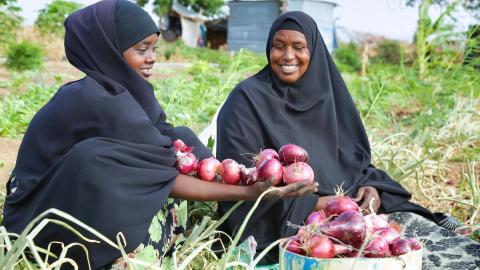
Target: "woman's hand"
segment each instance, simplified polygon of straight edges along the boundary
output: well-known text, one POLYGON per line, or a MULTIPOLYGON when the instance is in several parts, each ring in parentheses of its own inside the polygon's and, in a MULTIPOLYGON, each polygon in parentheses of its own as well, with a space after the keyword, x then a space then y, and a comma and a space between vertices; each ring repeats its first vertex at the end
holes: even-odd
MULTIPOLYGON (((251 186, 229 185, 216 182, 209 182, 197 179, 193 177, 179 174, 175 179, 170 195, 170 197, 178 198, 196 201, 227 201, 250 200, 255 200, 265 191, 272 188, 273 181, 258 182, 251 186)), ((276 188, 266 194, 263 198, 266 199, 273 199, 289 197, 298 197, 317 191, 318 183, 315 182, 311 183, 296 183, 281 187, 276 188)))
POLYGON ((292 197, 298 197, 306 195, 317 191, 318 183, 314 181, 310 183, 294 183, 279 187, 273 187, 273 180, 271 181, 268 180, 263 182, 258 182, 248 188, 252 189, 251 190, 251 199, 256 200, 261 194, 267 190, 274 188, 274 189, 266 194, 262 199, 274 199, 292 197))
POLYGON ((353 200, 358 203, 362 202, 361 203, 360 207, 363 209, 369 209, 370 202, 372 201, 372 207, 375 213, 377 212, 381 204, 379 194, 376 188, 369 186, 363 186, 358 189, 356 196, 353 200))

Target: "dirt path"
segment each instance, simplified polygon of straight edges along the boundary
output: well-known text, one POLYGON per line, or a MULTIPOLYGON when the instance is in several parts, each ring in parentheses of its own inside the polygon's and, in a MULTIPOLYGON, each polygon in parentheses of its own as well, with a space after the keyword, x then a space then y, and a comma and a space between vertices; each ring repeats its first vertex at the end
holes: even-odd
POLYGON ((0 184, 3 188, 4 183, 7 181, 11 171, 14 167, 18 150, 21 140, 16 139, 4 138, 0 138, 0 184))

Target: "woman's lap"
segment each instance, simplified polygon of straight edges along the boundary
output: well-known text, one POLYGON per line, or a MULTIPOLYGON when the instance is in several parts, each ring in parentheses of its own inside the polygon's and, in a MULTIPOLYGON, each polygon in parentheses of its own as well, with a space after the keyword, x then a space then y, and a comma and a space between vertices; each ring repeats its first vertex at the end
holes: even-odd
POLYGON ((455 232, 442 228, 431 221, 413 213, 403 212, 389 214, 389 219, 395 221, 403 226, 403 237, 413 237, 418 239, 424 244, 423 265, 423 269, 434 270, 447 270, 451 269, 459 270, 480 269, 480 243, 455 233, 455 232))

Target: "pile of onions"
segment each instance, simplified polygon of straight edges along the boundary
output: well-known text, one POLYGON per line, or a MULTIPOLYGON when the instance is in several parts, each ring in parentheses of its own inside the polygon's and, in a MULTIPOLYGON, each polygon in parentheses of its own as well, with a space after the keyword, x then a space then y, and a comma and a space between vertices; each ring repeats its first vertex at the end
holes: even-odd
POLYGON ((371 214, 363 216, 358 205, 350 198, 343 195, 334 197, 328 201, 326 209, 313 212, 306 218, 304 226, 300 226, 298 233, 287 240, 285 248, 289 251, 298 254, 316 258, 355 257, 361 252, 360 257, 382 258, 400 255, 423 248, 418 240, 412 238, 406 239, 400 239, 400 233, 401 227, 398 223, 389 222, 386 215, 378 214, 371 214))

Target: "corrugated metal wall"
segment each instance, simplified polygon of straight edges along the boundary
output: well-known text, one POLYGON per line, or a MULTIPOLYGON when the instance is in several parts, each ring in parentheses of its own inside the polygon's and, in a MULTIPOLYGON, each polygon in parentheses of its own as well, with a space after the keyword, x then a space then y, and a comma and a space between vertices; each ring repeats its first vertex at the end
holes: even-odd
POLYGON ((333 49, 333 38, 334 24, 333 11, 335 4, 329 1, 313 0, 289 0, 288 9, 290 11, 297 10, 302 11, 310 15, 314 19, 328 49, 331 53, 333 49))
POLYGON ((278 17, 279 7, 278 1, 231 1, 228 3, 230 10, 230 14, 228 20, 228 27, 227 40, 229 50, 237 51, 244 47, 258 52, 265 52, 265 48, 269 29, 274 20, 278 17))
MULTIPOLYGON (((259 52, 265 52, 266 41, 268 37, 268 32, 273 21, 278 17, 279 7, 278 1, 245 1, 237 0, 228 2, 230 9, 230 14, 228 20, 228 36, 227 40, 229 50, 237 51, 242 48, 247 48, 259 52)), ((302 11, 310 15, 315 20, 325 42, 331 52, 333 48, 333 31, 334 25, 333 10, 336 4, 331 1, 313 0, 288 0, 288 11, 298 10, 302 11)))

